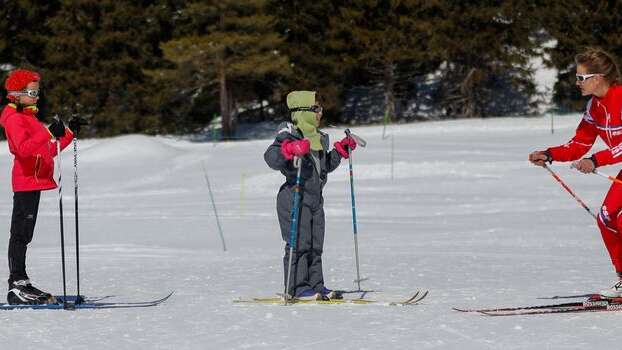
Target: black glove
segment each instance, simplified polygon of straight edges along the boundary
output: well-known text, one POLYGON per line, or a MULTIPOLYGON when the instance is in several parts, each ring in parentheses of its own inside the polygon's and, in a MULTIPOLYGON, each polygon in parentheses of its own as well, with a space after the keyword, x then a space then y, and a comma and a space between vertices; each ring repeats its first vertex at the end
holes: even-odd
POLYGON ((48 127, 48 129, 52 135, 56 138, 60 138, 64 136, 65 136, 65 126, 61 119, 55 119, 54 120, 48 127))
POLYGON ((84 118, 76 114, 74 114, 68 123, 69 127, 74 133, 74 134, 78 134, 80 131, 82 126, 84 126, 88 125, 88 121, 84 118))

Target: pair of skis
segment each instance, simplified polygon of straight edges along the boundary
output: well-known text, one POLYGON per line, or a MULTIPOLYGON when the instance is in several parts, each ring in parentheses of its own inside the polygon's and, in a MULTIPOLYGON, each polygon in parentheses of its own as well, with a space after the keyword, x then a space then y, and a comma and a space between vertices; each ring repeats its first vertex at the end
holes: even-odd
POLYGON ((234 303, 251 304, 291 305, 294 304, 329 305, 340 305, 344 304, 361 305, 366 305, 373 304, 393 306, 408 306, 417 304, 427 297, 429 291, 418 291, 408 298, 403 300, 387 300, 356 298, 344 298, 340 299, 318 300, 295 299, 290 299, 285 302, 283 298, 278 296, 272 297, 259 297, 248 299, 244 299, 242 298, 234 300, 234 303))
POLYGON ((572 302, 543 305, 512 307, 495 308, 467 309, 454 308, 455 311, 464 312, 477 313, 488 316, 506 316, 529 315, 549 314, 572 313, 600 312, 615 311, 622 311, 622 298, 605 298, 597 294, 588 295, 587 300, 576 302, 572 302))
POLYGON ((24 305, 0 304, 0 310, 19 310, 23 309, 38 310, 58 310, 99 309, 139 308, 152 307, 161 304, 170 298, 174 294, 171 292, 162 298, 148 301, 134 302, 107 302, 102 300, 112 298, 112 296, 107 296, 99 298, 84 298, 81 296, 67 296, 59 295, 54 298, 59 302, 46 304, 24 305))

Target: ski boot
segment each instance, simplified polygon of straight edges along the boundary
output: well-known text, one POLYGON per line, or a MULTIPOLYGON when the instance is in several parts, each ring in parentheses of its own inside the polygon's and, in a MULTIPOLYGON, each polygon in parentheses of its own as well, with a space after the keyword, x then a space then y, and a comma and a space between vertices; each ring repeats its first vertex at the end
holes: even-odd
POLYGON ((600 291, 600 295, 605 298, 621 298, 622 296, 622 280, 621 280, 611 287, 612 288, 602 290, 600 291))
POLYGON ((306 300, 314 301, 329 300, 328 298, 321 293, 315 292, 315 291, 311 289, 307 289, 297 294, 294 299, 308 301, 306 300))
POLYGON ((329 289, 325 287, 324 286, 322 290, 320 293, 328 299, 332 300, 339 299, 343 299, 343 293, 342 291, 334 290, 329 289))
POLYGON ((38 304, 48 304, 56 302, 55 298, 49 293, 42 291, 32 285, 29 280, 17 280, 9 283, 9 290, 7 296, 7 302, 12 305, 19 304, 37 305, 38 304))

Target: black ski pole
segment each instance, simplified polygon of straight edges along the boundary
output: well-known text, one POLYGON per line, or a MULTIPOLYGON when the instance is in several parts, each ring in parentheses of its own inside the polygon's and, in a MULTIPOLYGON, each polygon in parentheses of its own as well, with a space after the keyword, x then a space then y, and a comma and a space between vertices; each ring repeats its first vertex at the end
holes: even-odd
POLYGON ((77 292, 75 304, 80 304, 84 302, 84 300, 80 293, 80 269, 79 246, 79 222, 78 189, 77 151, 78 136, 81 128, 81 126, 88 125, 88 121, 76 114, 74 114, 69 124, 74 134, 73 142, 74 170, 74 192, 75 200, 74 204, 75 220, 76 255, 76 276, 77 292))
POLYGON ((74 161, 74 193, 75 199, 74 203, 75 221, 75 229, 76 251, 76 284, 77 292, 75 304, 79 304, 83 302, 80 292, 80 279, 79 238, 79 226, 78 193, 78 182, 77 159, 77 146, 78 132, 76 131, 73 141, 74 161))
MULTIPOLYGON (((62 272, 63 292, 63 305, 65 309, 69 309, 69 304, 67 303, 66 280, 65 248, 64 239, 64 222, 63 217, 62 194, 62 177, 61 154, 60 138, 56 138, 57 157, 58 171, 58 195, 59 201, 60 223, 61 249, 62 272)), ((59 120, 58 116, 55 116, 54 119, 59 120)))

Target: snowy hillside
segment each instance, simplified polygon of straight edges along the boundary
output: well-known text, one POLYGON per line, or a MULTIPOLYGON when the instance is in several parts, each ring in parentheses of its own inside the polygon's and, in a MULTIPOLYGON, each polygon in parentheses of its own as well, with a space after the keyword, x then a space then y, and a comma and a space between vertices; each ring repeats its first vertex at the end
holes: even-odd
MULTIPOLYGON (((265 166, 263 152, 271 140, 226 143, 195 143, 160 137, 133 136, 81 141, 79 162, 81 237, 81 289, 88 296, 114 295, 119 300, 148 300, 175 290, 173 298, 157 308, 103 311, 0 311, 2 349, 600 349, 618 345, 619 313, 494 318, 452 311, 452 307, 477 307, 548 303, 536 298, 590 292, 609 286, 615 277, 595 223, 546 172, 527 163, 528 152, 568 141, 578 123, 579 114, 557 118, 555 134, 550 134, 550 120, 543 118, 511 118, 423 123, 391 127, 395 148, 392 180, 390 139, 382 140, 382 127, 353 128, 368 141, 368 148, 355 151, 354 161, 361 267, 364 288, 379 291, 366 296, 375 299, 399 299, 420 288, 431 290, 423 304, 409 308, 378 305, 298 306, 239 305, 231 302, 238 297, 269 296, 282 290, 282 244, 275 212, 275 196, 283 177, 265 166), (200 162, 207 166, 228 249, 223 253, 200 162)), ((327 287, 352 289, 355 275, 347 162, 330 175, 325 192, 327 223, 324 258, 327 287)), ((43 193, 35 237, 29 253, 29 275, 40 288, 62 293, 58 221, 57 192, 43 193)), ((596 209, 610 184, 604 178, 576 173, 561 163, 553 166, 589 205, 596 209)), ((0 213, 6 237, 0 240, 0 251, 6 252, 11 209, 10 172, 11 159, 5 143, 0 144, 0 165, 6 174, 0 178, 0 213)), ((71 146, 63 155, 64 196, 68 246, 73 247, 73 164, 71 146)), ((75 287, 74 248, 69 249, 69 292, 75 287)), ((341 130, 328 129, 333 138, 342 137, 341 130)), ((602 169, 613 176, 618 167, 602 169)), ((0 276, 9 274, 3 263, 0 276)))

